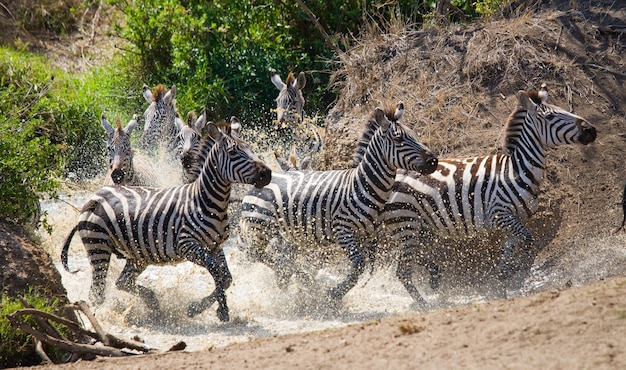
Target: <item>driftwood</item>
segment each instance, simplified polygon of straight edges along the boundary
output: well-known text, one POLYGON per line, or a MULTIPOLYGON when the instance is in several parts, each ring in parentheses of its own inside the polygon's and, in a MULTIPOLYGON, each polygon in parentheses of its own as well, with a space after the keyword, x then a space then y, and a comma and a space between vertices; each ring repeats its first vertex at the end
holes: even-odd
MULTIPOLYGON (((68 361, 76 361, 80 359, 91 360, 97 356, 118 357, 140 354, 156 353, 157 351, 138 341, 122 339, 104 332, 86 303, 82 301, 68 306, 75 311, 84 313, 94 329, 93 331, 84 328, 77 322, 30 307, 23 299, 22 302, 26 308, 17 311, 6 316, 13 327, 21 330, 33 338, 36 352, 44 362, 53 363, 44 350, 43 344, 63 350, 71 354, 68 361), (64 326, 84 343, 78 343, 66 338, 53 326, 51 322, 64 326), (37 329, 20 319, 27 315, 33 317, 38 327, 37 329)), ((179 342, 170 349, 170 351, 183 350, 186 346, 184 342, 179 342)))

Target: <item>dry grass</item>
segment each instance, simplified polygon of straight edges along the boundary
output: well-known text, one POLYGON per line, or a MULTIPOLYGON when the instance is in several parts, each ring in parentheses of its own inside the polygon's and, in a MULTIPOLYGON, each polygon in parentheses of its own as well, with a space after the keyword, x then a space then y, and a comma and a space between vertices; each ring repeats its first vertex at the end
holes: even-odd
MULTIPOLYGON (((543 82, 548 82, 552 101, 567 109, 576 110, 575 101, 586 104, 598 94, 590 77, 580 75, 581 60, 570 49, 584 49, 593 33, 585 32, 577 36, 578 29, 591 29, 596 25, 576 10, 555 10, 540 18, 529 13, 516 18, 466 26, 453 25, 443 29, 429 29, 415 30, 411 26, 394 19, 382 30, 371 25, 358 40, 343 40, 348 46, 346 53, 339 56, 340 69, 333 75, 332 82, 339 93, 340 98, 325 123, 330 130, 344 124, 339 122, 345 117, 364 117, 375 107, 402 100, 407 108, 404 122, 413 127, 424 142, 440 156, 488 154, 500 148, 500 133, 507 115, 514 107, 515 101, 506 98, 514 95, 517 90, 538 89, 543 82), (506 114, 494 114, 497 110, 506 114)), ((327 158, 327 166, 345 167, 350 159, 333 163, 327 158)), ((338 157, 330 144, 329 148, 332 159, 338 157)))

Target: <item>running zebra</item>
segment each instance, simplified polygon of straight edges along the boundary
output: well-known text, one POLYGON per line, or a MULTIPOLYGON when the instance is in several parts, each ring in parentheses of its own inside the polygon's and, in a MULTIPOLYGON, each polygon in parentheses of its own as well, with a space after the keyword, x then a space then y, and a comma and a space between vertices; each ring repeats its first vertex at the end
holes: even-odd
POLYGON ((227 210, 231 186, 235 181, 261 187, 267 185, 271 178, 271 170, 259 160, 246 143, 231 135, 228 128, 219 128, 215 125, 208 125, 209 136, 205 136, 203 145, 210 149, 200 175, 193 183, 171 188, 156 189, 152 188, 114 186, 101 188, 83 206, 78 222, 65 241, 61 254, 62 263, 68 272, 68 250, 72 238, 78 230, 91 263, 93 272, 90 300, 100 305, 105 299, 105 282, 111 254, 126 259, 126 264, 116 283, 117 288, 140 296, 151 309, 158 310, 159 306, 154 291, 136 284, 136 279, 148 265, 171 264, 187 260, 204 267, 211 273, 215 283, 215 290, 208 296, 190 305, 187 312, 189 316, 195 316, 210 307, 214 302, 218 302, 217 316, 222 321, 229 321, 229 316, 225 293, 232 280, 221 245, 228 237, 229 231, 227 210))
POLYGON ((296 145, 299 157, 303 158, 307 156, 315 155, 321 151, 323 144, 323 129, 305 120, 304 106, 305 102, 302 91, 306 84, 306 75, 301 71, 296 78, 291 72, 284 83, 280 77, 273 69, 271 72, 271 81, 279 91, 279 95, 276 99, 277 124, 279 129, 289 129, 296 145))
MULTIPOLYGON (((198 175, 204 162, 205 156, 198 160, 194 154, 200 146, 199 142, 202 136, 202 131, 206 123, 206 111, 199 117, 196 116, 195 112, 192 111, 188 113, 186 125, 183 126, 178 135, 178 143, 179 147, 178 151, 183 171, 183 182, 188 183, 193 182, 198 175)), ((202 155, 208 152, 205 150, 201 150, 199 154, 202 155)))
POLYGON ((504 134, 504 146, 509 153, 461 159, 441 159, 436 171, 429 175, 399 174, 383 215, 385 231, 399 247, 400 255, 397 275, 418 306, 425 307, 426 303, 412 282, 412 264, 423 264, 430 273, 430 284, 433 289, 437 288, 440 278, 438 265, 428 258, 423 258, 423 253, 433 249, 433 242, 448 240, 461 241, 476 235, 502 235, 497 276, 502 283, 498 294, 506 296, 505 280, 521 268, 513 254, 527 251, 533 240, 532 233, 522 223, 537 211, 540 186, 546 167, 546 149, 560 145, 576 143, 585 145, 595 141, 597 131, 588 121, 557 106, 545 103, 548 96, 545 87, 540 91, 518 92, 518 107, 509 115, 504 134))
MULTIPOLYGON (((204 139, 209 133, 202 134, 202 129, 199 127, 206 125, 206 112, 195 121, 195 128, 191 129, 183 128, 179 137, 181 149, 180 156, 185 182, 193 182, 200 174, 208 155, 211 143, 209 140, 204 139)), ((241 139, 241 123, 237 117, 232 116, 229 123, 221 121, 216 123, 209 122, 208 125, 215 125, 219 127, 229 127, 231 136, 241 139)), ((188 123, 193 120, 195 116, 188 117, 188 123)))
POLYGON ((174 157, 177 144, 176 139, 183 125, 177 110, 175 102, 176 90, 175 84, 168 91, 164 85, 160 84, 155 87, 153 91, 146 85, 143 86, 143 96, 150 105, 144 113, 145 120, 143 133, 139 142, 140 148, 149 152, 161 149, 170 155, 174 157))
POLYGON ((364 246, 370 243, 377 227, 378 217, 389 197, 397 168, 416 171, 427 174, 435 170, 438 159, 416 139, 412 131, 398 122, 404 114, 404 106, 399 102, 395 110, 377 110, 368 118, 363 135, 367 140, 367 147, 358 167, 345 170, 317 171, 299 171, 295 170, 273 174, 271 183, 263 189, 250 189, 243 199, 240 238, 247 247, 248 254, 266 264, 276 272, 279 286, 283 287, 292 272, 282 264, 284 257, 267 251, 273 247, 269 243, 277 236, 294 248, 306 254, 338 244, 349 259, 351 264, 347 278, 327 293, 331 298, 338 301, 355 285, 364 268, 367 251, 364 246))
POLYGON ((103 114, 101 116, 101 123, 107 134, 107 143, 109 166, 109 170, 105 178, 105 185, 111 185, 115 184, 122 185, 145 186, 158 186, 159 182, 158 177, 155 172, 150 163, 141 157, 135 156, 131 146, 131 135, 137 123, 137 117, 135 114, 124 129, 118 116, 117 125, 115 129, 103 114))

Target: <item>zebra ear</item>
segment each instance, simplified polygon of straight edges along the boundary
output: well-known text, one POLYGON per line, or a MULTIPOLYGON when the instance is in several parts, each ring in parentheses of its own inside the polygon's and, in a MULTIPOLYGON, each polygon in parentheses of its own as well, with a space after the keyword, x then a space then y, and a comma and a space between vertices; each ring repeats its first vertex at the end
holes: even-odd
POLYGON ((170 89, 165 95, 163 99, 166 104, 171 104, 175 98, 176 92, 176 86, 174 85, 172 85, 170 89))
POLYGON ((177 113, 174 122, 174 124, 176 128, 176 134, 177 134, 181 131, 183 126, 184 126, 184 123, 178 114, 177 113))
POLYGON ((306 77, 304 73, 305 72, 300 72, 297 78, 295 86, 296 89, 300 90, 304 88, 306 84, 306 77))
POLYGON ((383 131, 385 131, 389 128, 390 124, 390 122, 387 118, 383 110, 379 108, 376 108, 375 115, 375 120, 376 122, 383 131))
POLYGON ((221 140, 223 136, 223 134, 221 130, 217 127, 217 125, 212 122, 208 122, 210 123, 205 127, 207 128, 207 132, 216 142, 221 140))
POLYGON ((240 129, 241 131, 241 124, 237 117, 233 116, 232 116, 230 120, 230 122, 231 134, 236 137, 240 138, 241 136, 240 129))
POLYGON ((398 101, 394 115, 394 117, 395 121, 399 121, 403 118, 405 111, 404 105, 402 101, 398 101))
POLYGON ((528 111, 530 111, 536 108, 536 106, 529 96, 525 91, 521 90, 519 90, 517 94, 518 102, 518 106, 528 111))
POLYGON ((145 99, 148 103, 152 103, 153 99, 152 93, 150 87, 145 84, 143 86, 143 95, 145 99))
POLYGON ((124 130, 126 134, 130 136, 135 127, 137 123, 137 116, 138 115, 134 114, 132 119, 129 122, 124 130))
POLYGON ((271 73, 271 80, 272 82, 276 87, 281 92, 285 85, 282 80, 280 76, 275 72, 277 71, 272 70, 271 73))
POLYGON ((101 124, 105 130, 109 138, 109 140, 111 139, 113 135, 115 130, 114 129, 110 123, 106 118, 103 112, 101 115, 101 124))
POLYGON ((203 112, 193 125, 193 127, 197 132, 201 132, 204 127, 206 123, 206 111, 203 111, 203 112))

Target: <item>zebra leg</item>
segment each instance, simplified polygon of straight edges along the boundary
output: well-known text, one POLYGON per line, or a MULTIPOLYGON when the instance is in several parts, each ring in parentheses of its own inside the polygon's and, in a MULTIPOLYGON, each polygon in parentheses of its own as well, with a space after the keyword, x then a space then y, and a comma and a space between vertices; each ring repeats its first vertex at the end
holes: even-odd
POLYGON ((247 247, 246 252, 251 258, 264 264, 274 271, 276 276, 277 284, 281 290, 286 290, 294 270, 293 251, 293 246, 286 242, 277 231, 277 225, 273 222, 265 223, 267 222, 257 223, 248 220, 246 228, 245 235, 247 247))
POLYGON ((135 262, 127 259, 126 262, 125 267, 116 281, 116 287, 121 290, 137 295, 143 299, 147 307, 155 311, 159 311, 159 304, 154 292, 148 288, 136 284, 137 277, 145 270, 139 268, 135 262))
POLYGON ((111 255, 110 249, 105 245, 101 245, 100 248, 93 245, 88 245, 87 249, 90 262, 92 266, 92 285, 90 289, 89 296, 90 301, 96 305, 100 305, 104 302, 105 296, 105 286, 111 255))
POLYGON ((521 262, 515 256, 519 249, 526 251, 532 244, 532 233, 512 215, 507 215, 499 219, 505 224, 503 228, 508 231, 509 236, 505 239, 501 249, 501 253, 498 265, 498 278, 501 284, 497 293, 498 297, 506 298, 507 294, 506 290, 507 286, 507 282, 512 275, 520 270, 521 262))
POLYGON ((365 260, 363 255, 359 249, 353 235, 349 231, 343 233, 343 235, 338 236, 339 243, 346 253, 351 263, 351 268, 346 279, 335 287, 329 290, 328 295, 333 299, 337 301, 341 300, 349 290, 355 286, 360 276, 363 272, 365 267, 365 260))
POLYGON ((187 315, 193 317, 201 313, 210 307, 216 301, 218 302, 217 315, 220 321, 225 322, 229 321, 229 311, 226 300, 225 291, 232 282, 232 276, 228 268, 224 252, 220 247, 215 255, 204 249, 199 247, 194 250, 190 250, 189 255, 187 259, 197 264, 206 268, 213 277, 215 284, 215 289, 211 294, 200 301, 192 303, 188 308, 187 315))
MULTIPOLYGON (((425 309, 428 305, 427 301, 423 298, 413 282, 413 268, 412 263, 415 259, 413 258, 421 246, 419 243, 409 243, 408 241, 403 244, 399 258, 396 273, 396 275, 414 301, 414 305, 419 309, 425 309)), ((431 286, 433 285, 432 280, 432 273, 431 276, 431 286)), ((437 274, 438 272, 438 266, 437 268, 437 274)), ((438 280, 437 285, 438 287, 438 280)))

